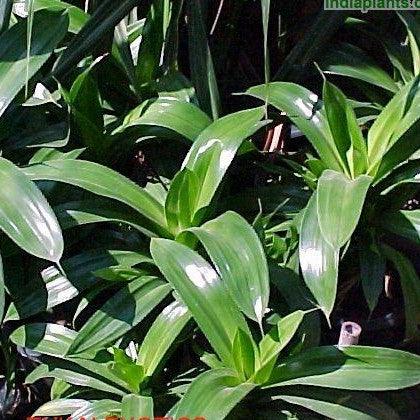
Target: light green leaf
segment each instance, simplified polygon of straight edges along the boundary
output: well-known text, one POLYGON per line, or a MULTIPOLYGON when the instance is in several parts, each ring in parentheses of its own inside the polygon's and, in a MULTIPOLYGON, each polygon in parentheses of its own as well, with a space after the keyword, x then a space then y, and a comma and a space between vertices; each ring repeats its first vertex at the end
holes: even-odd
POLYGON ((333 388, 353 390, 376 391, 399 389, 416 385, 420 382, 420 356, 403 351, 378 347, 348 346, 341 349, 334 346, 326 346, 312 349, 298 355, 287 358, 275 369, 271 378, 269 387, 296 385, 310 385, 333 388))
POLYGON ((202 243, 211 259, 221 276, 234 300, 242 311, 250 318, 261 324, 268 304, 270 290, 268 268, 263 247, 257 235, 248 222, 236 213, 229 211, 197 228, 192 228, 188 231, 194 233, 202 243))
POLYGON ((314 194, 310 200, 304 214, 301 227, 299 245, 299 259, 302 272, 305 282, 323 311, 328 318, 333 308, 336 296, 338 271, 339 251, 327 243, 322 234, 319 226, 317 208, 316 195, 314 194))
POLYGON ((14 164, 4 158, 0 158, 0 178, 2 182, 2 188, 0 192, 0 228, 19 246, 27 252, 40 258, 55 262, 59 261, 62 255, 64 245, 60 227, 54 214, 47 201, 34 183, 29 180, 14 164))
POLYGON ((144 368, 145 376, 152 376, 157 368, 161 364, 164 357, 178 336, 187 324, 191 318, 191 313, 185 305, 175 300, 163 310, 161 314, 157 317, 152 325, 149 329, 141 345, 138 355, 138 363, 144 368))
POLYGON ((362 175, 353 180, 348 179, 344 174, 330 170, 325 170, 322 174, 319 180, 316 194, 317 200, 317 209, 319 226, 325 240, 335 249, 339 249, 349 240, 357 225, 361 215, 367 192, 372 180, 370 176, 362 175))
POLYGON ((151 239, 151 251, 154 261, 161 271, 177 292, 182 300, 188 307, 198 325, 222 360, 228 366, 234 367, 234 362, 232 354, 232 345, 237 329, 240 328, 250 335, 249 329, 243 316, 229 294, 225 284, 220 279, 214 269, 199 255, 184 245, 173 241, 162 239, 151 239))
POLYGON ((5 295, 4 278, 3 265, 1 255, 0 253, 0 325, 3 321, 3 319, 5 307, 5 295))
POLYGON ((154 418, 153 399, 150 397, 146 397, 138 395, 131 394, 123 397, 121 404, 121 415, 123 419, 140 418, 147 418, 152 419, 154 418))
POLYGON ((81 399, 70 399, 64 398, 50 401, 44 404, 33 413, 33 417, 38 416, 40 417, 45 416, 51 416, 70 415, 75 411, 84 407, 90 404, 89 401, 81 399))
POLYGON ((163 300, 164 297, 170 292, 171 288, 168 284, 154 277, 142 277, 131 282, 125 286, 111 298, 97 311, 93 315, 82 328, 67 353, 73 355, 104 347, 112 343, 143 320, 146 315, 163 300))
POLYGON ((184 416, 191 418, 198 417, 203 417, 207 420, 223 420, 229 413, 255 386, 253 383, 240 383, 238 379, 230 369, 215 369, 203 373, 196 378, 191 384, 176 409, 174 417, 178 418, 184 416))
POLYGON ((255 345, 253 341, 248 334, 244 332, 238 328, 237 332, 234 338, 232 346, 232 352, 235 363, 235 367, 242 380, 245 381, 250 378, 253 374, 255 370, 255 364, 256 360, 255 349, 256 351, 255 345))

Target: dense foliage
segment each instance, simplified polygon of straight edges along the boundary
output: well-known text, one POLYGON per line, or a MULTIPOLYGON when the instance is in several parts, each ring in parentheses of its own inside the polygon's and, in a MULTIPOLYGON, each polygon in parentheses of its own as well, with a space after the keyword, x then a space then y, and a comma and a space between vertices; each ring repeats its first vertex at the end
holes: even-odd
POLYGON ((6 0, 0 3, 0 340, 0 417, 52 416, 91 417, 202 417, 207 420, 264 418, 398 419, 418 416, 420 372, 420 286, 418 259, 420 240, 420 209, 418 205, 420 162, 420 14, 405 12, 351 13, 323 11, 318 1, 277 2, 245 0, 212 2, 205 0, 128 0, 114 1, 6 0), (359 345, 337 346, 342 321, 356 321, 363 327, 359 345))

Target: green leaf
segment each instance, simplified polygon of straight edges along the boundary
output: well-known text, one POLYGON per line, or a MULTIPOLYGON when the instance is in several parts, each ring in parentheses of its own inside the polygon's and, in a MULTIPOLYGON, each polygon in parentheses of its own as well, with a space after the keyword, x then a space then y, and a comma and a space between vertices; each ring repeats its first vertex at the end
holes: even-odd
POLYGON ((153 399, 150 397, 146 397, 138 395, 131 394, 123 397, 121 404, 121 414, 122 418, 127 419, 136 418, 147 418, 152 419, 154 418, 153 399))
POLYGON ((338 47, 334 48, 321 62, 321 67, 326 73, 345 76, 366 82, 382 88, 390 92, 394 93, 398 91, 398 86, 394 80, 368 56, 359 48, 353 45, 346 43, 341 43, 338 47))
POLYGON ((112 373, 122 379, 126 383, 127 383, 131 392, 135 393, 139 393, 140 389, 140 385, 144 379, 144 371, 142 367, 138 365, 126 354, 124 350, 114 347, 113 350, 114 356, 114 360, 109 369, 112 373))
POLYGON ((268 334, 264 336, 259 345, 260 353, 260 367, 256 373, 255 380, 259 383, 265 383, 269 378, 278 356, 280 353, 293 337, 301 323, 305 314, 305 311, 298 310, 281 319, 273 329, 268 334))
POLYGON ((196 89, 198 99, 203 110, 214 119, 217 119, 220 113, 220 98, 210 49, 207 38, 207 33, 205 25, 206 20, 205 11, 205 2, 202 0, 187 0, 187 6, 188 31, 189 49, 189 56, 192 82, 196 89))
POLYGON ((121 409, 121 404, 113 400, 104 399, 95 401, 90 401, 87 405, 71 413, 71 418, 78 419, 86 418, 87 419, 91 419, 95 418, 99 419, 106 418, 115 413, 119 413, 121 409))
POLYGON ((366 246, 360 250, 360 273, 363 290, 370 312, 372 313, 376 306, 379 298, 384 288, 384 282, 386 266, 386 262, 382 255, 376 251, 366 246))
POLYGON ((84 407, 90 404, 89 401, 81 399, 70 399, 64 398, 50 401, 44 404, 34 412, 33 416, 40 416, 38 417, 47 416, 51 416, 70 415, 75 411, 84 407))
POLYGON ((238 328, 233 341, 232 348, 232 354, 234 359, 235 365, 236 370, 244 382, 245 381, 250 378, 253 374, 255 370, 255 356, 254 343, 248 334, 238 328))
POLYGON ((370 165, 369 174, 376 175, 382 159, 387 152, 400 141, 404 141, 404 135, 420 117, 420 74, 411 82, 405 85, 390 101, 379 115, 368 132, 368 153, 370 165))
POLYGON ((271 0, 261 0, 262 22, 263 26, 264 46, 264 77, 265 83, 269 83, 270 79, 270 64, 268 44, 268 31, 270 12, 270 6, 271 0))
POLYGON ((177 233, 182 230, 193 226, 194 220, 194 215, 199 195, 199 181, 197 175, 193 172, 186 168, 185 167, 182 171, 178 172, 171 183, 165 204, 165 213, 168 227, 172 232, 177 233))
POLYGON ((154 277, 142 277, 133 281, 124 287, 112 297, 97 311, 92 316, 81 329, 67 353, 73 355, 83 353, 92 349, 104 347, 112 343, 143 320, 143 318, 157 305, 158 305, 171 290, 170 286, 164 282, 154 277))
POLYGON ((308 385, 353 390, 376 391, 399 389, 416 385, 420 382, 420 356, 403 351, 378 347, 348 346, 341 349, 334 346, 326 346, 312 349, 298 355, 287 358, 280 365, 276 367, 271 378, 269 387, 292 385, 308 385))
POLYGON ((324 108, 320 107, 318 96, 305 88, 294 83, 282 82, 275 82, 265 85, 261 85, 252 87, 246 91, 246 94, 256 97, 274 106, 280 110, 285 112, 290 119, 303 133, 308 139, 316 150, 321 158, 328 167, 340 171, 345 171, 345 165, 340 156, 333 139, 324 108))
POLYGON ((60 0, 34 0, 34 11, 45 9, 52 11, 67 11, 69 18, 69 26, 68 31, 72 33, 77 33, 85 25, 89 18, 89 15, 82 10, 80 8, 60 0))
POLYGON ((67 32, 68 22, 68 18, 67 14, 51 12, 44 10, 35 13, 33 17, 33 25, 31 45, 29 56, 29 60, 27 60, 27 42, 26 38, 27 26, 26 20, 22 20, 14 25, 0 36, 0 115, 2 115, 8 106, 25 85, 28 79, 33 77, 48 59, 67 32), (57 28, 52 32, 51 27, 57 28))
POLYGON ((205 335, 214 349, 227 366, 235 367, 231 350, 237 327, 241 329, 250 335, 248 327, 244 318, 229 294, 225 284, 221 281, 214 269, 199 255, 184 245, 173 241, 161 239, 151 239, 151 252, 155 263, 180 296, 182 300, 188 307, 198 325, 205 335))
MULTIPOLYGON (((130 10, 138 4, 138 0, 125 0, 121 1, 116 5, 114 0, 104 0, 97 8, 89 20, 67 46, 67 47, 56 63, 53 70, 53 76, 59 77, 65 74, 83 58, 90 53, 95 46, 100 42, 103 35, 108 31, 113 28, 127 15, 130 10)), ((51 33, 52 31, 46 31, 51 33)))
POLYGON ((1 2, 0 7, 0 34, 9 28, 10 19, 12 10, 13 2, 13 0, 6 0, 1 2))
POLYGON ((330 170, 325 170, 319 180, 316 194, 317 200, 317 209, 319 226, 324 238, 334 249, 338 249, 344 245, 350 238, 358 223, 361 215, 367 192, 372 180, 370 176, 362 175, 353 180, 348 179, 344 174, 330 170))
POLYGON ((243 141, 252 135, 260 128, 267 123, 259 121, 264 117, 264 107, 241 111, 228 115, 216 121, 206 128, 198 137, 193 144, 183 163, 183 168, 187 168, 195 173, 199 180, 200 190, 200 194, 197 200, 196 212, 209 205, 236 153, 243 141))
POLYGON ((253 383, 240 383, 238 379, 232 371, 228 369, 215 369, 203 373, 196 378, 191 384, 176 409, 174 415, 175 419, 184 416, 191 418, 198 417, 203 417, 207 420, 223 420, 229 413, 255 386, 253 383))
POLYGON ((406 11, 401 11, 397 14, 403 22, 407 29, 414 69, 414 74, 416 75, 420 74, 420 24, 416 21, 415 17, 406 11))
POLYGON ((334 248, 324 239, 319 226, 317 208, 316 195, 314 194, 310 200, 304 214, 301 227, 299 245, 299 259, 302 272, 305 282, 323 311, 328 318, 333 308, 336 296, 339 258, 339 250, 334 248))
POLYGON ((191 313, 185 305, 175 300, 163 310, 148 330, 146 335, 141 345, 138 355, 138 363, 144 368, 145 376, 151 377, 161 363, 173 343, 184 328, 191 319, 191 313))
POLYGON ((0 158, 0 176, 3 186, 0 192, 0 227, 16 244, 29 253, 38 257, 54 262, 58 262, 62 256, 64 244, 60 227, 54 214, 48 203, 35 184, 28 179, 14 164, 4 158, 0 158))
POLYGON ((199 227, 188 230, 196 235, 203 245, 226 285, 231 295, 241 310, 250 318, 262 325, 262 321, 268 304, 270 290, 269 285, 269 276, 267 263, 263 247, 257 235, 248 222, 236 213, 229 211, 199 227))
POLYGON ((323 97, 327 116, 329 124, 334 140, 343 162, 347 162, 352 177, 359 175, 365 172, 368 166, 367 157, 367 148, 353 109, 342 92, 332 84, 325 80, 323 90, 323 97))
POLYGON ((328 418, 339 420, 345 419, 364 420, 374 420, 378 419, 389 420, 398 420, 399 416, 392 408, 381 401, 366 393, 353 393, 332 389, 326 389, 310 387, 302 387, 299 389, 291 389, 281 393, 279 396, 271 397, 274 400, 280 399, 289 403, 301 406, 311 410, 328 418))
POLYGON ((390 260, 398 272, 403 293, 404 300, 405 322, 405 336, 407 340, 419 338, 420 334, 419 330, 420 320, 419 308, 420 306, 420 280, 415 268, 408 258, 407 258, 400 252, 387 245, 383 244, 382 249, 387 259, 390 260))
POLYGON ((166 236, 169 235, 164 227, 166 223, 164 216, 163 206, 145 190, 139 187, 133 182, 116 172, 104 166, 88 161, 67 159, 69 160, 59 160, 49 161, 42 164, 29 166, 23 169, 27 176, 34 180, 50 180, 67 183, 82 188, 99 195, 117 200, 133 208, 150 220, 153 224, 156 231, 166 236))
POLYGON ((396 212, 385 214, 383 219, 381 219, 380 223, 383 228, 398 235, 405 237, 416 243, 420 244, 420 209, 418 210, 403 210, 396 212))
POLYGON ((189 140, 194 141, 198 136, 211 122, 210 118, 194 104, 170 98, 162 98, 152 101, 148 101, 140 105, 132 110, 125 116, 123 124, 112 133, 115 134, 119 133, 129 128, 145 126, 157 126, 169 129, 181 135, 189 140))
POLYGON ((1 255, 0 253, 0 324, 2 324, 3 320, 4 313, 5 307, 5 295, 4 278, 3 265, 1 255))

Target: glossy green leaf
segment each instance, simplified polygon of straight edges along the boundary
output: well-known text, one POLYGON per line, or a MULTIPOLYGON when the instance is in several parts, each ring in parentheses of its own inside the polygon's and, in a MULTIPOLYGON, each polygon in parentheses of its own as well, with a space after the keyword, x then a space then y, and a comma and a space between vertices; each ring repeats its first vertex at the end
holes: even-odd
POLYGON ((121 409, 121 404, 117 401, 106 399, 94 401, 89 401, 89 404, 75 411, 70 416, 75 419, 80 419, 84 418, 89 419, 94 419, 92 418, 100 419, 109 417, 116 413, 119 414, 121 409))
POLYGON ((310 200, 304 214, 301 227, 299 245, 299 260, 303 276, 306 284, 318 303, 320 307, 328 318, 334 306, 337 288, 338 267, 339 259, 339 250, 334 248, 324 239, 319 226, 317 208, 316 195, 314 194, 310 200))
POLYGON ((190 418, 199 417, 203 417, 207 420, 223 420, 229 413, 247 394, 251 392, 255 385, 251 383, 240 383, 238 379, 230 369, 215 369, 203 373, 194 380, 181 400, 175 411, 174 417, 179 418, 184 416, 190 418))
POLYGON ((348 346, 341 349, 334 346, 326 346, 312 349, 298 355, 287 358, 275 369, 270 380, 270 387, 293 385, 308 385, 353 390, 377 391, 397 389, 413 386, 420 383, 420 356, 403 351, 378 347, 348 346))
POLYGON ((64 245, 61 230, 56 218, 48 203, 35 184, 28 179, 14 164, 4 158, 0 158, 0 178, 4 182, 0 194, 0 228, 19 246, 32 255, 55 262, 59 261, 62 255, 64 245))
POLYGON ((136 418, 154 418, 153 401, 152 397, 146 397, 138 395, 131 394, 123 397, 121 404, 121 414, 122 418, 127 419, 136 418))
POLYGON ((280 399, 289 403, 301 406, 311 410, 328 418, 339 420, 345 419, 364 420, 374 420, 378 419, 389 420, 397 420, 400 418, 394 410, 383 402, 366 393, 353 393, 332 389, 327 389, 308 387, 302 387, 299 389, 290 389, 278 396, 270 397, 274 400, 280 399))
POLYGON ((305 312, 298 310, 281 319, 277 324, 268 334, 264 336, 259 345, 260 353, 260 367, 254 379, 259 383, 263 383, 269 378, 276 361, 280 353, 284 348, 288 344, 295 334, 303 319, 305 312))
POLYGON ((87 190, 95 194, 114 199, 124 203, 133 208, 154 223, 157 231, 165 235, 166 230, 164 227, 166 223, 164 216, 163 206, 146 191, 138 186, 133 182, 116 172, 104 166, 88 161, 67 159, 69 160, 57 160, 51 161, 38 165, 34 165, 24 168, 24 172, 33 180, 50 180, 67 183, 87 190))
POLYGON ((261 121, 264 115, 264 107, 241 111, 228 115, 216 121, 205 129, 196 139, 184 161, 183 168, 187 168, 195 173, 199 180, 200 190, 200 194, 197 200, 196 212, 201 209, 209 205, 225 174, 242 142, 252 135, 266 123, 261 121), (206 159, 203 158, 206 153, 206 159))
POLYGON ((199 185, 199 180, 196 174, 185 167, 182 171, 178 172, 171 183, 165 204, 165 212, 168 228, 175 233, 193 226, 194 220, 194 216, 197 204, 197 200, 200 194, 199 185))
POLYGON ((210 118, 194 104, 170 98, 163 97, 151 102, 149 101, 138 106, 127 114, 121 127, 114 131, 115 134, 123 131, 129 128, 145 126, 157 126, 169 129, 181 135, 189 140, 194 141, 198 136, 211 122, 210 118))
POLYGON ((241 310, 250 318, 261 324, 268 304, 269 296, 269 279, 268 268, 263 247, 257 235, 248 222, 236 213, 229 211, 199 227, 188 230, 195 234, 202 243, 226 285, 231 295, 241 310))
POLYGON ((371 174, 376 175, 379 166, 384 156, 397 142, 404 140, 404 135, 420 117, 420 75, 407 84, 393 97, 380 114, 373 124, 368 133, 368 152, 370 165, 369 172, 371 174))
POLYGON ((255 346, 253 341, 248 334, 244 332, 240 329, 238 329, 233 341, 232 348, 232 352, 235 364, 236 370, 244 382, 254 374, 255 369, 256 356, 254 347, 255 346))
POLYGON ((164 282, 154 277, 143 277, 133 281, 124 287, 112 297, 97 311, 92 316, 81 329, 68 352, 70 354, 80 354, 95 348, 105 347, 116 340, 139 323, 152 309, 158 305, 171 290, 170 286, 164 282))
POLYGON ((341 173, 330 170, 325 170, 319 180, 316 194, 317 200, 317 209, 319 226, 324 238, 333 248, 338 249, 344 245, 349 240, 357 225, 361 215, 367 192, 372 180, 371 177, 364 175, 359 176, 355 180, 351 180, 341 173))
POLYGON ((284 111, 291 120, 303 133, 308 139, 316 150, 323 161, 329 168, 341 171, 345 169, 345 165, 340 156, 332 136, 325 109, 321 107, 318 96, 305 88, 294 83, 282 82, 274 82, 266 85, 262 85, 251 87, 245 93, 267 102, 282 111, 284 111))
POLYGON ((196 89, 198 99, 203 110, 214 119, 217 119, 220 113, 220 100, 216 77, 211 53, 207 37, 206 23, 205 4, 204 0, 186 0, 188 25, 189 54, 192 82, 196 89))
POLYGON ((405 335, 406 339, 416 339, 420 337, 419 324, 420 326, 420 316, 419 312, 420 302, 420 279, 412 263, 400 252, 387 245, 382 245, 382 248, 387 259, 391 261, 399 274, 401 287, 403 292, 405 317, 405 335))
POLYGON ((9 28, 10 19, 12 10, 13 2, 13 0, 5 0, 1 2, 0 7, 0 34, 9 28))
POLYGON ((33 25, 32 36, 29 60, 27 60, 27 42, 26 38, 27 24, 25 20, 22 20, 3 33, 0 37, 0 115, 2 115, 8 106, 19 92, 25 85, 28 79, 32 78, 48 59, 67 32, 68 22, 68 18, 67 14, 45 11, 35 12, 33 19, 33 25), (53 26, 56 30, 52 31, 49 29, 53 26))
POLYGON ((401 19, 405 25, 407 29, 409 42, 410 46, 414 69, 414 74, 416 75, 420 74, 420 24, 416 21, 415 17, 406 11, 400 11, 398 14, 401 19))
POLYGON ((352 178, 365 172, 368 166, 367 155, 367 148, 353 109, 340 89, 325 80, 323 90, 323 95, 324 103, 329 125, 336 145, 343 161, 347 163, 352 178))
POLYGON ((173 241, 162 239, 151 239, 151 252, 155 263, 180 296, 182 300, 188 307, 198 325, 206 336, 212 346, 227 366, 235 366, 232 354, 232 345, 237 329, 240 328, 250 335, 246 322, 235 303, 230 297, 226 286, 221 280, 214 269, 199 255, 184 245, 173 241))
POLYGON ((90 16, 78 7, 65 2, 60 0, 34 0, 34 11, 45 9, 53 11, 67 11, 69 18, 69 32, 76 33, 86 24, 90 16))
POLYGON ((191 313, 185 305, 177 301, 174 301, 164 309, 154 322, 147 332, 139 350, 138 357, 138 362, 144 369, 145 375, 151 377, 162 362, 164 357, 178 336, 187 324, 191 318, 191 313))
POLYGON ((104 0, 97 8, 89 20, 67 46, 67 47, 54 66, 53 73, 54 77, 60 77, 66 73, 86 55, 88 55, 101 39, 106 32, 113 28, 127 15, 130 10, 138 4, 138 0, 122 0, 116 6, 114 0, 104 0))
POLYGON ((261 0, 262 23, 263 27, 264 45, 264 80, 267 84, 270 80, 270 63, 268 45, 268 30, 270 14, 270 10, 271 0, 261 0))

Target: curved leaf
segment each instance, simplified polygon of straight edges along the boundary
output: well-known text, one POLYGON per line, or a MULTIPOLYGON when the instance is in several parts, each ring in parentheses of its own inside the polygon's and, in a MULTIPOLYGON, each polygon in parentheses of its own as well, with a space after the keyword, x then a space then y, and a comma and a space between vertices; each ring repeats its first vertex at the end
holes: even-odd
POLYGON ((130 394, 123 397, 121 404, 121 415, 123 419, 127 419, 135 418, 133 419, 142 418, 154 419, 153 399, 150 397, 146 397, 138 395, 130 394))
POLYGON ((182 300, 188 307, 198 325, 222 360, 228 366, 234 367, 234 362, 232 354, 232 345, 237 329, 240 328, 250 335, 248 327, 244 318, 234 302, 230 297, 225 284, 221 281, 214 269, 199 255, 184 245, 173 241, 153 238, 151 242, 151 252, 155 263, 180 296, 182 300))
POLYGON ((196 208, 196 212, 199 210, 208 206, 242 142, 267 123, 260 121, 264 115, 264 107, 235 112, 216 121, 206 128, 198 137, 193 144, 183 163, 183 168, 187 168, 195 173, 199 179, 200 191, 197 201, 196 208))
POLYGON ((230 211, 196 228, 192 228, 187 231, 194 233, 202 243, 211 259, 221 276, 233 298, 241 310, 250 318, 261 324, 268 304, 269 296, 269 276, 267 263, 263 247, 257 235, 248 222, 236 213, 230 211))
POLYGON ((125 286, 111 298, 97 311, 93 315, 82 328, 67 353, 73 355, 87 352, 92 349, 104 347, 112 343, 136 325, 157 305, 161 302, 171 289, 170 285, 154 277, 142 277, 131 282, 125 286))
POLYGON ((34 180, 50 180, 67 183, 87 190, 93 193, 120 201, 136 210, 145 217, 155 224, 156 231, 167 237, 168 234, 165 228, 166 222, 164 216, 163 206, 145 190, 141 188, 128 179, 116 172, 104 166, 92 162, 80 160, 69 159, 67 160, 54 160, 30 166, 23 169, 27 176, 34 180))
POLYGON ((317 190, 317 209, 319 226, 324 238, 333 248, 337 249, 343 246, 350 238, 357 225, 361 215, 367 191, 371 183, 372 178, 366 175, 362 175, 353 180, 348 179, 344 174, 326 169, 322 174, 319 180, 317 190))
POLYGON ((354 390, 377 391, 399 389, 416 385, 420 382, 420 356, 403 351, 377 347, 349 346, 340 349, 334 346, 326 346, 312 349, 298 355, 287 358, 280 365, 276 367, 271 378, 269 387, 292 385, 309 385, 354 390))
POLYGON ((1 116, 11 102, 27 82, 27 78, 31 79, 48 59, 67 32, 68 22, 68 16, 64 13, 58 13, 45 10, 34 13, 31 46, 29 54, 29 60, 27 60, 27 42, 26 38, 27 26, 26 20, 21 20, 6 31, 0 37, 0 114, 1 116), (52 26, 56 30, 51 30, 52 26))
POLYGON ((4 158, 0 158, 0 178, 2 182, 2 187, 0 193, 0 228, 19 246, 32 255, 55 262, 59 261, 62 255, 64 245, 61 230, 56 218, 47 201, 34 183, 29 180, 14 164, 4 158))
POLYGON ((328 318, 333 308, 336 296, 339 258, 339 250, 334 248, 326 242, 322 234, 319 226, 317 208, 316 195, 314 194, 310 200, 304 214, 301 227, 299 245, 299 259, 302 272, 305 282, 323 311, 328 318))
POLYGON ((255 386, 253 383, 240 383, 238 379, 230 369, 215 369, 203 373, 196 378, 191 384, 177 407, 174 417, 179 418, 184 416, 190 418, 199 417, 203 417, 207 420, 223 420, 229 413, 255 386))

